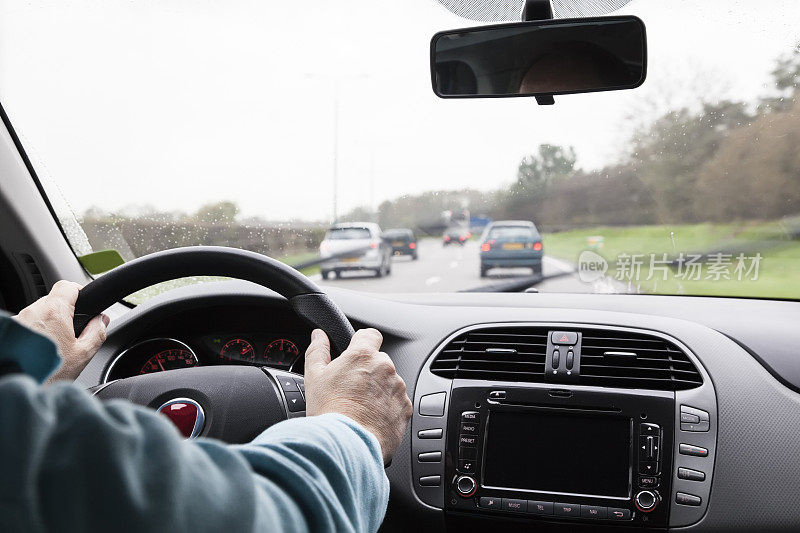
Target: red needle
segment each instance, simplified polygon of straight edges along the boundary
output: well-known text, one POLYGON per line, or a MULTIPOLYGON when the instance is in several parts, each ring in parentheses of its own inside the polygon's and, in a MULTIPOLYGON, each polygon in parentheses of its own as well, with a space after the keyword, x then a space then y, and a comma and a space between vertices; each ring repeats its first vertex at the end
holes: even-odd
POLYGON ((162 371, 166 370, 164 369, 160 359, 157 355, 156 358, 156 359, 162 371))

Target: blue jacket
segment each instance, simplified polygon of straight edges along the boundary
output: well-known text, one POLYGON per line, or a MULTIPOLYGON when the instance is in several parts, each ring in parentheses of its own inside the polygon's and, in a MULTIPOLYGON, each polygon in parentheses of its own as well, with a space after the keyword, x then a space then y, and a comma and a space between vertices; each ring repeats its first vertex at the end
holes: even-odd
POLYGON ((0 531, 216 531, 337 531, 376 531, 383 519, 388 501, 389 487, 377 438, 349 418, 335 413, 285 421, 267 429, 250 444, 233 446, 209 439, 184 440, 166 417, 123 401, 101 402, 73 384, 39 385, 60 362, 53 342, 0 315, 0 367, 18 364, 21 371, 0 376, 0 531))

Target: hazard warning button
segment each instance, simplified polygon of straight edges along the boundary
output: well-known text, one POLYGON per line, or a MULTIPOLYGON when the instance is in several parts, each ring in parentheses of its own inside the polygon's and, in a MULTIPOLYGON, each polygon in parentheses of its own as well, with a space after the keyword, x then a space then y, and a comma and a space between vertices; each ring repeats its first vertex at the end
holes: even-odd
POLYGON ((551 334, 551 339, 553 344, 569 345, 573 345, 577 343, 578 336, 577 332, 557 331, 552 331, 551 334))

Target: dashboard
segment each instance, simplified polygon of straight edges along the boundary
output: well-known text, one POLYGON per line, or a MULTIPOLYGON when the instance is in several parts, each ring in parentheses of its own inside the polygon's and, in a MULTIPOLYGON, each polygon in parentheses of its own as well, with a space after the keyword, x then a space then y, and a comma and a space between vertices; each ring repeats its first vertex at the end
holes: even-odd
POLYGON ((149 328, 143 336, 133 339, 112 358, 101 381, 105 383, 118 379, 176 369, 220 365, 243 365, 268 367, 302 374, 304 360, 303 355, 309 343, 311 329, 289 310, 247 306, 217 306, 210 309, 181 311, 166 317, 162 323, 149 328))
MULTIPOLYGON (((382 531, 618 531, 797 531, 800 521, 797 499, 800 458, 800 329, 800 302, 634 295, 490 294, 371 295, 343 289, 327 289, 356 329, 374 326, 384 334, 383 351, 390 354, 412 400, 415 415, 387 473, 391 486, 391 498, 382 531)), ((274 366, 284 373, 300 373, 311 328, 299 319, 280 295, 245 282, 231 281, 175 289, 113 319, 106 343, 77 380, 89 388, 104 383, 129 356, 133 376, 159 351, 156 345, 133 358, 130 349, 151 339, 172 338, 190 347, 200 365, 274 366), (299 355, 277 358, 267 357, 269 345, 280 338, 294 343, 299 355)))

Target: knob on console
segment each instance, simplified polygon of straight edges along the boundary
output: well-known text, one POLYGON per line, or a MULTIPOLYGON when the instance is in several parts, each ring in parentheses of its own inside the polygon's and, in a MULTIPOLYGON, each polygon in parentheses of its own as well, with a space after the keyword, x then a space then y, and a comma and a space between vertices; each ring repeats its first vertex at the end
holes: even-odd
POLYGON ((637 508, 641 511, 646 513, 654 510, 658 503, 659 499, 657 494, 652 491, 640 491, 635 498, 635 504, 637 508))
POLYGON ((472 477, 468 476, 460 476, 456 481, 456 488, 459 494, 464 497, 468 497, 475 493, 476 487, 476 481, 472 477))

